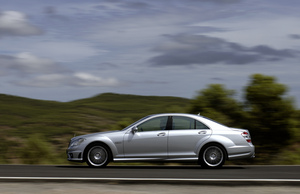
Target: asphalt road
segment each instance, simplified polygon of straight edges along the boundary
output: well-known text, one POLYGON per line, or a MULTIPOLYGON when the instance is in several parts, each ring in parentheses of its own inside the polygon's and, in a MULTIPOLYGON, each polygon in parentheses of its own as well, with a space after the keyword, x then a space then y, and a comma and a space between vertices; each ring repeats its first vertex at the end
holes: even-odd
POLYGON ((42 194, 64 193, 68 194, 79 193, 112 193, 133 194, 137 193, 150 194, 154 193, 161 194, 188 193, 211 193, 234 194, 247 193, 263 194, 270 193, 274 194, 289 193, 294 194, 299 193, 300 179, 300 166, 225 166, 221 169, 203 169, 198 166, 191 166, 187 165, 179 166, 109 166, 105 168, 96 169, 85 166, 58 166, 36 165, 0 165, 0 183, 1 193, 8 194, 14 193, 35 194, 42 194))
POLYGON ((177 179, 291 179, 300 180, 300 166, 225 166, 221 169, 203 169, 198 166, 182 165, 184 166, 108 166, 105 168, 90 168, 86 166, 63 166, 33 165, 0 165, 0 178, 11 177, 54 177, 91 178, 142 178, 177 179))

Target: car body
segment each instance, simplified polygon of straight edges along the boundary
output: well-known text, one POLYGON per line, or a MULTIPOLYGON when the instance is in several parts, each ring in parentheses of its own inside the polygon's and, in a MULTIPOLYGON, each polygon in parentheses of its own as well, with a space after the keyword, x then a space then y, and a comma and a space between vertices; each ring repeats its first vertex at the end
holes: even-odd
POLYGON ((136 162, 143 161, 174 161, 198 161, 204 167, 217 168, 222 166, 226 160, 253 158, 255 154, 255 149, 252 143, 249 131, 245 129, 230 128, 205 117, 198 115, 179 113, 166 113, 147 116, 119 131, 102 132, 79 136, 72 138, 67 149, 67 156, 69 161, 85 162, 92 167, 104 167, 110 162, 121 162, 132 161, 136 162))

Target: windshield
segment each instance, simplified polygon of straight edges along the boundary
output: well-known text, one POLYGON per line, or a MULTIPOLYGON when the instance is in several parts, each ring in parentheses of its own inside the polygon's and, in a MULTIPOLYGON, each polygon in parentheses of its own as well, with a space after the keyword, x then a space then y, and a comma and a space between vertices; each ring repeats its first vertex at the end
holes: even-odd
POLYGON ((150 116, 151 115, 147 116, 133 123, 126 127, 127 128, 121 129, 123 130, 121 131, 126 130, 132 127, 136 124, 150 117, 150 116))

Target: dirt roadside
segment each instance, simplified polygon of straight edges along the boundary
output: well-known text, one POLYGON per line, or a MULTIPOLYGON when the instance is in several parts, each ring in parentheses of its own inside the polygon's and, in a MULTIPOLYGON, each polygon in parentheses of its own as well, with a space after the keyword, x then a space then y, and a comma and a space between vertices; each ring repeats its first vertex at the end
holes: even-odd
POLYGON ((144 184, 103 184, 91 183, 93 184, 85 183, 0 183, 0 194, 15 194, 13 193, 31 194, 39 193, 40 194, 58 194, 62 193, 66 194, 83 193, 87 193, 91 194, 95 193, 116 194, 154 194, 152 193, 161 194, 187 193, 191 194, 198 193, 214 194, 216 193, 229 194, 254 194, 280 194, 284 193, 295 194, 299 194, 299 187, 295 186, 227 186, 208 186, 186 185, 178 185, 144 184))

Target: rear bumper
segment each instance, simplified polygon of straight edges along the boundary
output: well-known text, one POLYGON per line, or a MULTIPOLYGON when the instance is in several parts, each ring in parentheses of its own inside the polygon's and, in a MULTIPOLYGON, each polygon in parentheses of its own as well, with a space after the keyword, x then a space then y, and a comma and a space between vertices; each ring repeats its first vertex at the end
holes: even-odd
POLYGON ((255 153, 249 152, 251 153, 244 153, 240 154, 230 155, 228 156, 228 160, 244 159, 251 158, 255 158, 255 153))
POLYGON ((228 152, 228 160, 244 159, 251 158, 255 158, 255 147, 252 145, 248 146, 250 147, 238 147, 230 148, 228 152))

